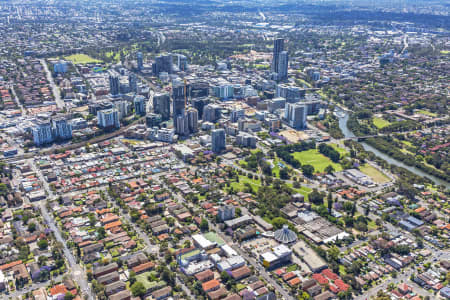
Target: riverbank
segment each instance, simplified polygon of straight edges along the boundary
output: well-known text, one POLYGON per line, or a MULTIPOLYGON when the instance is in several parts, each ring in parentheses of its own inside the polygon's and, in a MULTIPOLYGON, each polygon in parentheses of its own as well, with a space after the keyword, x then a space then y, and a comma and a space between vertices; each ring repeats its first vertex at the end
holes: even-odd
MULTIPOLYGON (((427 178, 435 184, 444 186, 446 189, 450 189, 450 184, 447 182, 441 179, 426 173, 423 171, 415 167, 409 166, 395 159, 380 151, 374 147, 364 142, 361 143, 365 151, 371 152, 391 165, 404 169, 414 174, 422 177, 427 178)), ((347 122, 350 116, 348 111, 344 110, 340 108, 337 108, 339 117, 339 127, 346 138, 354 138, 355 134, 347 127, 347 122)))

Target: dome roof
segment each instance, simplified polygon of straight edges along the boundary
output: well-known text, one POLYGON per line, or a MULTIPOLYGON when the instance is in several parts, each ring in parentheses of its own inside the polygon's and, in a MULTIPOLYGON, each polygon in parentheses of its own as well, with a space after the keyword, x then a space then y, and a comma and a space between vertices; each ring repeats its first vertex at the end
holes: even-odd
POLYGON ((283 225, 283 228, 280 229, 276 231, 275 230, 274 237, 278 242, 286 244, 291 243, 297 240, 297 236, 296 233, 295 233, 289 229, 287 225, 283 225))

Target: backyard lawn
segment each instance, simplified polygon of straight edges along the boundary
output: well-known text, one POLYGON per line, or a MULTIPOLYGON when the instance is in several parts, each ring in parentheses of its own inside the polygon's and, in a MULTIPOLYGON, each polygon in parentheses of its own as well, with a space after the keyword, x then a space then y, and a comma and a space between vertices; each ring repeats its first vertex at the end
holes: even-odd
POLYGON ((305 202, 308 202, 309 200, 308 196, 312 191, 312 189, 307 187, 301 186, 303 187, 297 188, 293 188, 292 184, 288 184, 288 186, 292 188, 298 193, 302 194, 305 198, 305 202))
POLYGON ((315 172, 324 172, 325 168, 329 165, 332 165, 336 172, 337 171, 342 171, 342 166, 338 163, 334 163, 327 157, 319 153, 318 149, 311 149, 309 150, 300 152, 296 152, 293 154, 294 158, 300 161, 302 165, 304 165, 308 164, 313 166, 315 170, 315 172))

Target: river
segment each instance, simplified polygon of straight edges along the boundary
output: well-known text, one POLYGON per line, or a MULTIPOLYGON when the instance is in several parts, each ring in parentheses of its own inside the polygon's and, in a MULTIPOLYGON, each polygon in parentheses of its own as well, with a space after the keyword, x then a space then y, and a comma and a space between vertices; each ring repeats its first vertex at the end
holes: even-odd
MULTIPOLYGON (((366 143, 362 142, 362 145, 366 151, 371 151, 377 156, 381 158, 389 163, 408 170, 411 172, 421 176, 426 177, 433 181, 435 184, 444 186, 448 189, 450 188, 450 184, 443 180, 432 175, 426 173, 420 169, 415 167, 406 165, 406 164, 391 157, 366 143)), ((347 125, 347 121, 349 117, 349 113, 338 108, 339 126, 345 137, 348 138, 355 137, 354 133, 348 129, 347 125)))

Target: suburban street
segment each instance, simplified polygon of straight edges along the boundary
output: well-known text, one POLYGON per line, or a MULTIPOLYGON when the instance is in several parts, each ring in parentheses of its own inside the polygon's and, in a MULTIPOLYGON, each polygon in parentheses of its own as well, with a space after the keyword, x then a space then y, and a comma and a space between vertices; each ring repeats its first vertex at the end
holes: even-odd
POLYGON ((281 286, 275 281, 265 269, 262 264, 258 262, 252 257, 251 257, 237 245, 233 242, 231 238, 223 233, 217 226, 208 220, 210 228, 214 229, 227 244, 232 245, 232 248, 247 261, 253 266, 255 270, 257 270, 262 277, 268 282, 282 295, 284 300, 293 300, 294 298, 281 286))
POLYGON ((118 206, 114 199, 111 198, 106 191, 105 191, 109 201, 112 205, 114 207, 118 209, 119 209, 120 215, 125 218, 128 223, 133 227, 133 229, 139 236, 143 241, 145 244, 145 248, 141 251, 148 251, 148 252, 157 256, 159 255, 159 249, 158 245, 153 245, 148 236, 149 235, 144 232, 143 232, 141 228, 133 222, 132 221, 130 215, 124 211, 121 207, 118 206))
MULTIPOLYGON (((35 202, 35 205, 39 207, 46 224, 48 225, 50 230, 53 232, 56 239, 59 242, 63 245, 63 252, 66 259, 69 264, 74 281, 79 285, 82 292, 84 294, 91 300, 96 299, 91 289, 85 276, 85 272, 77 262, 71 250, 67 247, 66 243, 61 234, 54 221, 54 217, 50 215, 47 209, 46 204, 46 200, 41 201, 35 202)), ((33 159, 28 160, 33 170, 37 175, 41 181, 50 199, 54 199, 55 197, 43 175, 39 168, 35 164, 33 159)))
MULTIPOLYGON (((221 231, 218 227, 208 220, 209 228, 212 229, 219 234, 222 239, 233 247, 237 252, 240 255, 250 263, 254 268, 254 269, 258 271, 260 275, 276 289, 282 295, 284 300, 291 300, 295 299, 271 277, 266 270, 262 267, 260 263, 257 262, 238 247, 238 246, 234 245, 233 241, 221 231)), ((179 203, 184 203, 185 201, 183 197, 176 193, 173 193, 174 196, 179 203)), ((163 182, 161 182, 165 189, 169 189, 169 187, 163 182)))
MULTIPOLYGON (((25 294, 34 290, 47 287, 48 283, 47 282, 44 282, 40 283, 34 283, 22 289, 17 290, 9 294, 8 297, 17 298, 15 297, 20 297, 25 294)), ((54 281, 55 282, 61 282, 63 279, 64 275, 59 275, 50 279, 54 281)))

